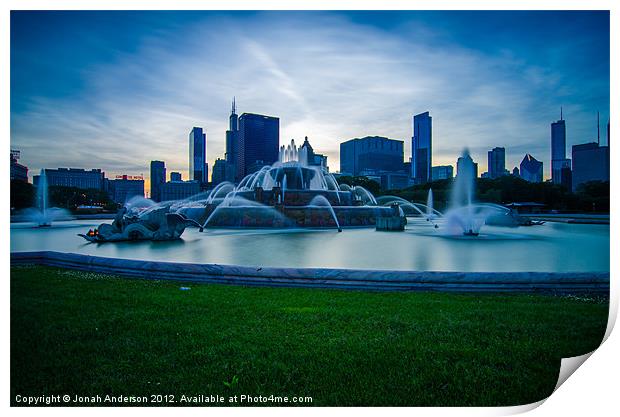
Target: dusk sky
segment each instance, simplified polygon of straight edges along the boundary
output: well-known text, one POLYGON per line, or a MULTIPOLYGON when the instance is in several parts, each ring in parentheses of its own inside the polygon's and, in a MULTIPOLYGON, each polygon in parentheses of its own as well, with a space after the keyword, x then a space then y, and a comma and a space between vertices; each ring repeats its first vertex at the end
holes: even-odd
POLYGON ((567 128, 567 157, 573 144, 596 141, 596 111, 601 111, 601 143, 607 144, 606 127, 609 116, 609 12, 247 12, 11 12, 11 148, 21 150, 21 160, 35 175, 43 167, 102 168, 108 175, 148 173, 150 160, 165 160, 168 171, 180 171, 187 180, 188 162, 188 135, 193 125, 206 128, 209 169, 216 158, 224 156, 225 136, 232 97, 236 97, 238 113, 251 112, 280 117, 280 144, 308 137, 316 152, 327 154, 330 171, 339 171, 339 143, 352 138, 377 134, 405 141, 405 161, 411 156, 412 115, 429 110, 433 119, 433 165, 454 164, 464 147, 468 147, 481 172, 486 171, 487 150, 499 145, 506 148, 508 170, 518 165, 527 151, 544 163, 545 178, 550 172, 550 122, 559 119, 562 105, 567 128))

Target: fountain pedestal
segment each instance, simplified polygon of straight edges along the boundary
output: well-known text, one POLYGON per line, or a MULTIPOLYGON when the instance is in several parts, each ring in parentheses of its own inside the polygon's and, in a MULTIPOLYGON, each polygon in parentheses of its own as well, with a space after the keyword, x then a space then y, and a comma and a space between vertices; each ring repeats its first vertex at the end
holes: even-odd
POLYGON ((406 217, 402 216, 400 212, 400 208, 398 204, 393 204, 389 207, 392 211, 391 216, 380 216, 376 218, 376 230, 381 231, 404 231, 406 223, 406 217))

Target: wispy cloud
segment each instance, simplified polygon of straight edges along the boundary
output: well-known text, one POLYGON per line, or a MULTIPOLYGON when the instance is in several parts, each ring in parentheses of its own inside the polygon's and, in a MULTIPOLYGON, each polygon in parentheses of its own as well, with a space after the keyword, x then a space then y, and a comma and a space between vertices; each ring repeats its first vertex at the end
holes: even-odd
POLYGON ((435 164, 453 163, 463 147, 469 147, 483 170, 486 164, 486 150, 498 145, 507 147, 508 167, 517 166, 526 151, 545 162, 545 171, 549 171, 549 123, 559 116, 559 105, 565 104, 570 144, 591 139, 595 133, 595 108, 589 107, 603 100, 608 80, 568 79, 561 73, 538 65, 508 50, 494 55, 454 43, 436 45, 432 27, 418 28, 409 32, 396 32, 354 22, 339 14, 282 15, 265 13, 254 17, 205 19, 175 30, 148 35, 132 53, 117 51, 108 62, 85 67, 81 72, 82 89, 76 94, 60 97, 31 97, 25 110, 12 113, 12 146, 20 148, 28 165, 34 169, 59 166, 100 167, 111 173, 147 173, 150 159, 165 159, 169 170, 188 172, 188 134, 193 126, 202 126, 207 130, 209 163, 222 156, 231 97, 236 95, 239 110, 273 115, 281 117, 281 142, 309 136, 315 150, 328 154, 331 170, 339 170, 339 142, 354 137, 377 134, 405 140, 407 158, 410 152, 411 116, 430 109, 433 119, 435 164))

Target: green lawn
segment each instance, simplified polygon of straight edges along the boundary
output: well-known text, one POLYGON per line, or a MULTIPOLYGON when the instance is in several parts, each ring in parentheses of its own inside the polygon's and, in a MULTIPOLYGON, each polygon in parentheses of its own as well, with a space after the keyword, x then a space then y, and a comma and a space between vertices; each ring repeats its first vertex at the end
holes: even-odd
POLYGON ((241 287, 137 280, 51 268, 23 266, 11 268, 11 391, 13 405, 17 395, 67 394, 90 395, 131 395, 174 394, 177 400, 182 394, 257 395, 312 396, 312 405, 375 405, 402 406, 514 405, 537 401, 549 395, 555 386, 561 357, 579 356, 598 347, 604 333, 608 311, 607 301, 548 296, 516 295, 451 295, 439 293, 379 293, 332 290, 241 287), (181 285, 191 287, 189 291, 180 290, 181 285))

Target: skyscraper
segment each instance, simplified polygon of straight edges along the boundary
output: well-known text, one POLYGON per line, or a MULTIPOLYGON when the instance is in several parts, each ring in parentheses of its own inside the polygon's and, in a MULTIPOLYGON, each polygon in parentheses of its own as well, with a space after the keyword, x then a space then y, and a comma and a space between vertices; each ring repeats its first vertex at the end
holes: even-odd
POLYGON ((386 172, 396 172, 403 171, 404 167, 404 142, 379 136, 370 136, 372 137, 357 138, 346 141, 340 144, 340 172, 355 176, 372 174, 374 175, 386 172))
POLYGON ((225 166, 225 180, 234 182, 236 177, 236 171, 238 155, 238 127, 239 129, 238 117, 236 113, 236 106, 235 99, 233 97, 231 113, 229 117, 229 128, 226 132, 226 143, 225 166))
POLYGON ((457 158, 457 177, 460 175, 465 175, 466 178, 478 178, 478 164, 474 162, 468 150, 466 149, 461 157, 457 158))
POLYGON ((160 202, 162 197, 161 192, 163 184, 165 184, 166 180, 166 172, 165 163, 162 161, 151 161, 150 170, 150 197, 153 201, 160 202))
POLYGON ((190 180, 198 181, 201 185, 208 183, 208 169, 206 155, 206 135, 201 127, 193 127, 189 135, 189 160, 190 180))
POLYGON ((608 146, 600 146, 595 142, 582 144, 572 146, 573 169, 572 172, 572 190, 576 191, 578 186, 583 183, 590 181, 610 181, 610 154, 608 146))
POLYGON ((440 166, 436 166, 432 167, 432 177, 433 181, 440 180, 451 179, 454 177, 453 172, 453 166, 451 165, 442 165, 440 166))
POLYGON ((212 185, 216 185, 226 180, 226 174, 227 164, 224 159, 217 158, 213 165, 212 172, 212 177, 211 179, 212 185))
POLYGON ((537 160, 530 154, 526 154, 522 161, 520 165, 519 176, 523 179, 530 182, 542 182, 543 178, 543 163, 537 160))
POLYGON ((573 164, 572 177, 572 190, 576 192, 578 185, 591 181, 610 181, 610 157, 609 146, 600 146, 600 121, 597 113, 597 142, 587 143, 572 146, 572 160, 573 164))
POLYGON ((551 170, 552 182, 555 184, 562 184, 567 186, 566 181, 563 183, 562 179, 567 177, 566 169, 570 170, 571 166, 570 159, 566 159, 566 127, 561 110, 561 119, 551 124, 551 170))
POLYGON ((501 147, 496 147, 489 151, 488 152, 488 170, 489 178, 497 178, 506 174, 505 163, 505 148, 501 147))
POLYGON ((413 121, 412 154, 412 176, 416 184, 421 184, 426 183, 432 180, 432 119, 428 111, 414 116, 413 121))
POLYGON ((238 151, 236 156, 237 164, 236 168, 235 181, 239 181, 246 175, 250 174, 252 170, 264 165, 270 165, 278 160, 279 150, 279 118, 257 114, 247 113, 243 113, 239 118, 238 145, 238 151))

